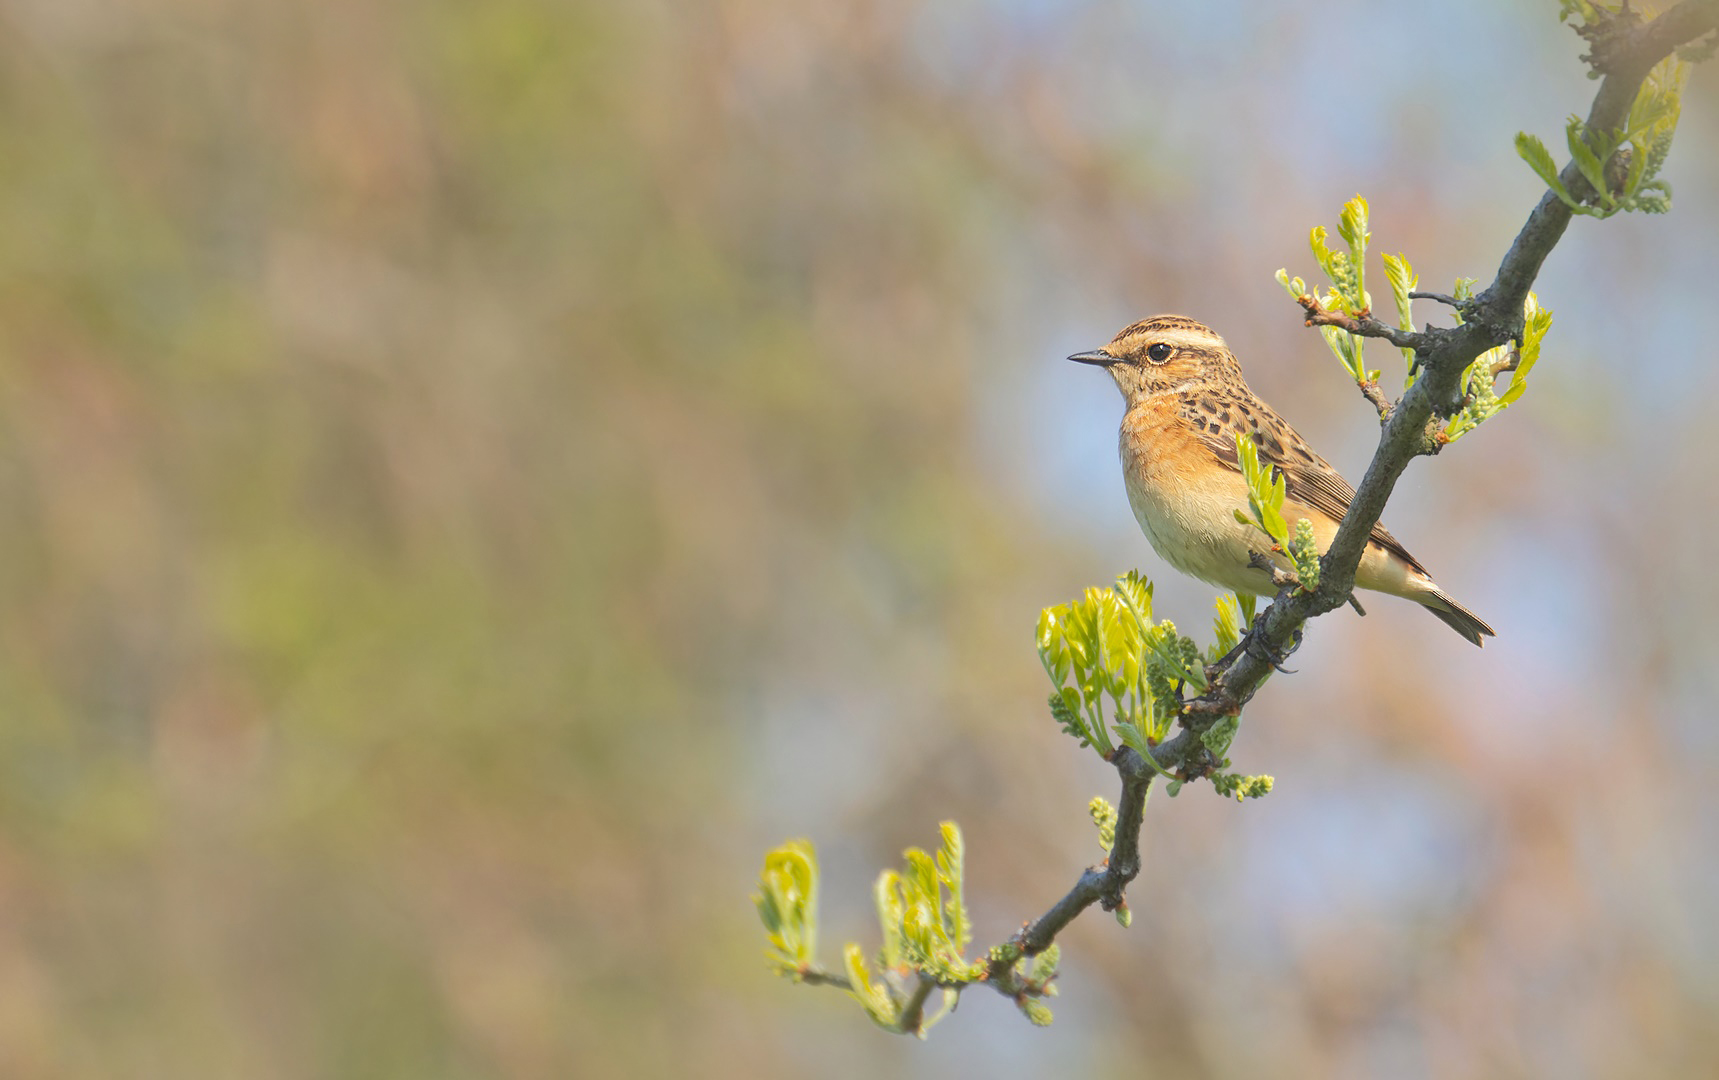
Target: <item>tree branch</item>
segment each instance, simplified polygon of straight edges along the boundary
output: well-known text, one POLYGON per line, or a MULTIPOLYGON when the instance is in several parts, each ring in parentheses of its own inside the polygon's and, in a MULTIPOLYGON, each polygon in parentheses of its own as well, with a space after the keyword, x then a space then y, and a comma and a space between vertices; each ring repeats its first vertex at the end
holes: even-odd
POLYGON ((806 985, 826 985, 849 991, 853 991, 853 984, 846 976, 833 973, 817 965, 810 965, 799 969, 794 975, 795 980, 806 985))
POLYGON ((1406 295, 1411 299, 1429 299, 1460 310, 1466 306, 1468 301, 1459 300, 1452 295, 1428 291, 1411 290, 1406 295))
MULTIPOLYGON (((1424 344, 1424 336, 1389 326, 1375 319, 1367 311, 1353 317, 1340 312, 1333 312, 1323 307, 1315 297, 1305 294, 1297 298, 1306 313, 1305 326, 1336 326, 1359 336, 1383 338, 1401 347, 1418 351, 1424 344)), ((1376 381, 1358 378, 1357 385, 1363 395, 1375 408, 1382 423, 1387 420, 1393 407, 1391 402, 1386 398, 1376 381)))
MULTIPOLYGON (((1609 131, 1623 126, 1641 85, 1651 68, 1674 50, 1719 28, 1719 0, 1684 0, 1649 23, 1602 36, 1589 58, 1596 71, 1606 75, 1586 118, 1589 130, 1609 131)), ((1501 264, 1494 282, 1476 299, 1483 317, 1513 330, 1520 325, 1522 304, 1543 262, 1562 235, 1573 213, 1550 189, 1542 197, 1501 264)), ((1593 194, 1592 188, 1573 161, 1560 172, 1560 180, 1577 200, 1593 194)), ((1628 21, 1622 14, 1614 19, 1628 21)))
MULTIPOLYGON (((1115 763, 1123 784, 1113 845, 1107 863, 1087 869, 1070 891, 1041 917, 1025 926, 1012 940, 1027 955, 1036 955, 1049 946, 1060 931, 1096 901, 1107 910, 1115 910, 1125 904, 1124 890, 1140 871, 1139 841, 1145 801, 1156 772, 1132 748, 1122 747, 1115 756, 1115 763)), ((1154 757, 1163 754, 1162 765, 1175 765, 1177 756, 1168 744, 1154 749, 1154 757)))
MULTIPOLYGON (((1460 374, 1484 351, 1521 337, 1525 299, 1544 261, 1569 225, 1573 211, 1549 189, 1536 205, 1502 261, 1493 283, 1469 301, 1427 291, 1408 294, 1457 307, 1466 321, 1454 327, 1406 331, 1382 323, 1365 310, 1353 316, 1325 310, 1311 295, 1298 297, 1308 326, 1334 326, 1414 351, 1422 374, 1395 404, 1386 401, 1375 383, 1360 386, 1379 411, 1383 425, 1380 444, 1322 561, 1318 586, 1311 592, 1284 587, 1226 657, 1206 669, 1208 689, 1183 705, 1177 735, 1151 749, 1151 762, 1126 745, 1110 756, 1123 784, 1113 845, 1105 863, 1087 869, 1066 895, 989 955, 982 981, 1022 1004, 1051 992, 1048 978, 1024 978, 1016 968, 1021 957, 1044 953, 1070 923, 1095 903, 1110 911, 1126 910, 1125 889, 1141 873, 1140 838, 1145 802, 1153 780, 1163 772, 1183 781, 1209 775, 1223 763, 1207 747, 1204 736, 1223 717, 1238 715, 1284 655, 1291 650, 1307 620, 1352 602, 1356 570, 1371 533, 1408 462, 1439 449, 1435 416, 1447 417, 1460 408, 1460 374)), ((1604 78, 1586 121, 1592 131, 1620 129, 1649 70, 1672 51, 1719 29, 1719 0, 1684 0, 1647 24, 1628 9, 1577 30, 1593 46, 1588 61, 1604 78)), ((899 1013, 900 1030, 917 1033, 924 1024, 924 1005, 935 988, 962 989, 971 982, 943 983, 922 973, 899 1013)), ((1559 173, 1565 189, 1579 201, 1595 194, 1574 162, 1559 173)), ((854 989, 848 978, 810 966, 795 973, 801 982, 854 989)))
POLYGON ((1250 552, 1249 566, 1267 572, 1273 587, 1279 590, 1290 587, 1298 587, 1301 583, 1295 574, 1285 570, 1274 561, 1258 551, 1250 552))
POLYGON ((1373 318, 1368 310, 1354 316, 1325 309, 1314 296, 1304 294, 1297 299, 1306 314, 1305 326, 1336 326, 1358 336, 1384 339, 1399 347, 1421 352, 1429 345, 1428 334, 1399 329, 1373 318))
POLYGON ((1385 423, 1388 419, 1393 406, 1383 393, 1377 382, 1372 380, 1367 380, 1356 383, 1358 388, 1369 403, 1373 405, 1380 419, 1381 424, 1385 423))
MULTIPOLYGON (((1322 559, 1319 586, 1312 592, 1281 592, 1247 633, 1262 638, 1262 649, 1236 649, 1214 668, 1207 693, 1189 702, 1180 720, 1183 730, 1152 752, 1159 764, 1185 778, 1210 772, 1211 761, 1200 737, 1220 716, 1237 714, 1275 667, 1271 658, 1287 652, 1305 621, 1350 602, 1359 561, 1399 477, 1412 459, 1438 448, 1427 432, 1435 412, 1446 417, 1460 407, 1459 384, 1462 371, 1482 352, 1520 336, 1523 304, 1543 262, 1564 233, 1573 212, 1548 189, 1506 255, 1492 284, 1467 304, 1440 294, 1418 294, 1466 309, 1467 321, 1456 327, 1403 332, 1364 313, 1353 316, 1327 311, 1310 296, 1300 297, 1308 325, 1330 325, 1416 351, 1423 374, 1395 405, 1379 409, 1385 421, 1381 442, 1332 543, 1322 559)), ((1719 28, 1719 0, 1685 0, 1649 23, 1624 26, 1596 49, 1592 63, 1605 77, 1589 112, 1588 127, 1605 132, 1622 126, 1649 69, 1675 49, 1719 28)), ((1112 911, 1125 904, 1123 891, 1140 871, 1138 838, 1145 795, 1156 770, 1126 747, 1114 759, 1124 784, 1116 842, 1107 866, 1088 869, 1068 894, 1011 940, 1029 955, 1043 951, 1070 922, 1095 902, 1112 911)), ((1566 188, 1579 198, 1592 191, 1573 162, 1560 173, 1566 188)))
POLYGON ((938 985, 936 980, 921 974, 912 992, 902 1007, 899 1017, 899 1024, 902 1031, 909 1034, 920 1035, 924 1022, 924 1010, 926 1002, 938 985))
MULTIPOLYGON (((1502 261, 1494 281, 1467 306, 1467 321, 1453 328, 1428 328, 1405 342, 1403 333, 1373 321, 1326 313, 1322 323, 1415 349, 1423 374, 1391 410, 1376 453, 1321 564, 1320 582, 1315 592, 1278 597, 1249 633, 1265 636, 1266 654, 1286 649, 1305 620, 1338 608, 1350 598, 1359 561, 1399 477, 1413 458, 1429 451, 1428 426, 1435 413, 1446 417, 1460 407, 1460 374, 1482 352, 1520 336, 1524 301, 1546 257, 1561 238, 1573 212, 1549 189, 1542 197, 1502 261)), ((1609 131, 1622 126, 1649 70, 1674 50, 1719 28, 1719 0, 1685 0, 1649 23, 1637 25, 1637 16, 1614 16, 1603 45, 1596 44, 1592 63, 1605 76, 1586 121, 1592 130, 1609 131)), ((1226 712, 1241 708, 1272 669, 1258 650, 1240 650, 1213 678, 1210 689, 1190 709, 1226 712)), ((1567 189, 1579 199, 1592 191, 1574 162, 1559 174, 1567 189)), ((1311 322, 1318 306, 1302 302, 1311 322)))

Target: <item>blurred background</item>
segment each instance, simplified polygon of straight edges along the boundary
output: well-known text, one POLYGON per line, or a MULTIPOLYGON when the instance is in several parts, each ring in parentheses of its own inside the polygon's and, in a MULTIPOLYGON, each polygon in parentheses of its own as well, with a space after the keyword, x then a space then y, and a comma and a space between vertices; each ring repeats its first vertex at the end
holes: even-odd
MULTIPOLYGON (((1429 289, 1492 273, 1539 191, 1510 141, 1523 128, 1553 142, 1595 91, 1551 2, 1290 6, 1025 0, 379 1, 0 0, 0 1074, 8 1078, 1136 1075, 1187 1077, 1651 1077, 1719 1072, 1719 730, 1714 727, 1716 376, 1710 320, 1719 262, 1719 63, 1695 72, 1670 167, 1672 215, 1575 221, 1537 288, 1558 317, 1524 402, 1404 478, 1386 518, 1443 583, 1500 630, 1483 652, 1399 601, 1319 619, 1292 667, 1260 693, 1233 753, 1238 769, 1276 775, 1270 798, 1238 806, 1197 787, 1149 806, 1132 931, 1094 914, 1067 933, 1056 1025, 1034 1031, 997 995, 974 991, 926 1044, 881 1034, 844 996, 771 978, 749 896, 766 848, 805 835, 823 855, 825 953, 876 940, 870 881, 949 817, 964 825, 979 940, 996 941, 1056 900, 1099 853, 1085 807, 1115 776, 1054 729, 1031 633, 1038 610, 1136 566, 1159 580, 1158 613, 1206 633, 1212 590, 1167 572, 1128 513, 1113 447, 1121 403, 1103 374, 1061 360, 1151 312, 1192 314, 1225 334, 1257 390, 1354 478, 1377 438, 1370 411, 1271 275, 1315 272, 1305 237, 1359 190, 1372 199, 1374 251, 1407 251, 1429 289)), ((1401 361, 1377 349, 1393 393, 1401 361)))

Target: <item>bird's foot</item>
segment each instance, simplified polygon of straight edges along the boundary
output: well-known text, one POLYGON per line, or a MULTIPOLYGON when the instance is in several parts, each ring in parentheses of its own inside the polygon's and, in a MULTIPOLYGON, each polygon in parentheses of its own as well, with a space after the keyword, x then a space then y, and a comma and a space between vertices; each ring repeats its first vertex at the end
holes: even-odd
POLYGON ((1301 645, 1303 638, 1302 632, 1299 628, 1294 631, 1289 647, 1281 652, 1272 649, 1259 634, 1258 624, 1248 632, 1238 647, 1243 648, 1255 659, 1268 664, 1282 674, 1295 674, 1295 672, 1285 668, 1283 664, 1301 645))

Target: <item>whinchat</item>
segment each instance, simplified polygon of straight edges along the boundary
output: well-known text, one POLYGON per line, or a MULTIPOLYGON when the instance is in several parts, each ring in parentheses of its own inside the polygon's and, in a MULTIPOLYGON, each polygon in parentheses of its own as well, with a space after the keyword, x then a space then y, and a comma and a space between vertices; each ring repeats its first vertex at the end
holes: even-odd
MULTIPOLYGON (((1277 467, 1285 479, 1284 518, 1310 520, 1320 552, 1326 550, 1354 496, 1354 489, 1245 383, 1240 366, 1222 338, 1207 326, 1183 316, 1160 315, 1131 324, 1102 348, 1069 356, 1069 360, 1106 367, 1127 406, 1120 428, 1120 451, 1126 488, 1134 514, 1155 552, 1177 570, 1223 588, 1254 595, 1272 594, 1271 574, 1253 564, 1255 551, 1291 570, 1287 556, 1270 552, 1270 543, 1257 528, 1238 522, 1234 511, 1247 507, 1248 492, 1238 458, 1237 433, 1251 434, 1261 461, 1277 467)), ((1414 556, 1381 524, 1374 525, 1356 576, 1356 586, 1414 600, 1477 646, 1495 630, 1443 591, 1414 556)))

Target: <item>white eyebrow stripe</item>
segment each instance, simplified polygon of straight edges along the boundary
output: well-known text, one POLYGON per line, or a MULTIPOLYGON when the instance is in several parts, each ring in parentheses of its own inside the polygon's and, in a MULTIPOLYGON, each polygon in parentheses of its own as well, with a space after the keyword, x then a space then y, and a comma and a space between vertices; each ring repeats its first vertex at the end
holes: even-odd
POLYGON ((1179 347, 1213 350, 1226 350, 1227 346, 1223 339, 1216 334, 1208 331, 1178 328, 1163 330, 1144 330, 1132 335, 1128 345, 1137 342, 1160 342, 1179 347))

